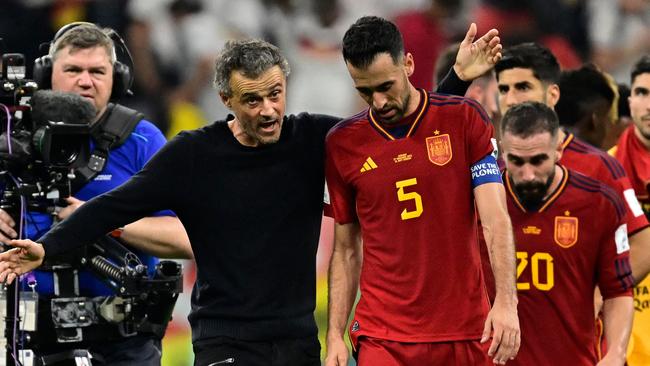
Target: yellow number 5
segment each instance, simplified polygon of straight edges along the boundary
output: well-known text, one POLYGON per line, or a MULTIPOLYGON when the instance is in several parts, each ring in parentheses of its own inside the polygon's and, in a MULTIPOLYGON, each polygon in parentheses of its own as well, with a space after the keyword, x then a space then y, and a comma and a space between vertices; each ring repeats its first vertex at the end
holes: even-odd
POLYGON ((422 215, 423 209, 422 200, 420 195, 416 192, 404 192, 404 187, 412 186, 417 184, 417 178, 412 178, 410 179, 404 180, 396 182, 396 188, 398 188, 397 195, 400 202, 411 200, 414 200, 415 206, 415 210, 411 211, 404 209, 401 214, 402 220, 406 220, 416 218, 422 215))

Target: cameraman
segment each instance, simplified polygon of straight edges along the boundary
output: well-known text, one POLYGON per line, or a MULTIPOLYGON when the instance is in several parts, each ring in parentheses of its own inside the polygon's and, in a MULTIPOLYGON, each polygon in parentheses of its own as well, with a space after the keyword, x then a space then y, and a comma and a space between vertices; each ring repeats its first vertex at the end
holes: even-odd
MULTIPOLYGON (((111 30, 102 29, 92 23, 78 23, 64 27, 57 33, 50 47, 51 71, 51 85, 53 90, 76 93, 90 101, 96 107, 97 115, 91 129, 96 131, 105 120, 104 116, 112 111, 109 101, 115 93, 115 86, 121 86, 125 92, 129 85, 114 85, 125 80, 117 80, 116 61, 115 45, 109 35, 111 30)), ((120 185, 141 169, 149 159, 166 141, 161 132, 149 121, 140 120, 121 145, 109 150, 106 163, 101 171, 91 180, 87 182, 71 197, 66 199, 68 205, 55 213, 56 220, 63 220, 88 200, 120 185)), ((111 365, 160 365, 161 341, 159 337, 140 333, 131 337, 121 336, 116 327, 108 330, 93 325, 83 330, 84 341, 83 345, 72 343, 57 344, 55 339, 42 345, 37 343, 39 357, 41 352, 58 353, 71 348, 88 348, 95 364, 102 361, 111 365)), ((114 236, 119 236, 140 258, 151 270, 157 262, 157 257, 174 258, 192 258, 191 248, 183 226, 171 211, 165 211, 139 220, 114 231, 114 236)), ((95 297, 116 295, 113 291, 98 278, 86 270, 79 270, 79 296, 95 297)), ((25 236, 29 238, 38 238, 50 229, 53 224, 53 215, 33 212, 27 212, 25 236)), ((53 274, 49 271, 33 271, 37 290, 41 298, 40 304, 46 304, 54 293, 53 274)), ((16 225, 17 218, 12 218, 7 212, 0 210, 0 241, 5 242, 18 237, 16 225)), ((96 137, 91 137, 91 150, 96 148, 98 141, 96 137)))

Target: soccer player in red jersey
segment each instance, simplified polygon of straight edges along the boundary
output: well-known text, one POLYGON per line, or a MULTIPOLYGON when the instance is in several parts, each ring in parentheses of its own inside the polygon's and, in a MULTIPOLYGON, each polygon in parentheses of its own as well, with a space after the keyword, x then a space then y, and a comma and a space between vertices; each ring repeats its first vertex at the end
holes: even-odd
POLYGON ((650 180, 650 54, 638 61, 632 72, 632 80, 631 93, 629 98, 630 110, 633 121, 620 138, 616 147, 612 148, 610 151, 628 172, 637 196, 642 203, 645 212, 650 212, 650 196, 648 192, 648 184, 650 180))
POLYGON ((496 162, 493 129, 483 109, 473 100, 417 90, 408 80, 414 68, 413 56, 404 53, 401 36, 394 24, 378 17, 362 17, 348 30, 343 40, 343 55, 356 89, 371 108, 338 124, 329 134, 326 144, 326 174, 334 217, 336 221, 334 250, 330 267, 328 349, 326 366, 347 365, 348 353, 343 337, 360 281, 361 296, 349 329, 359 366, 410 365, 484 365, 492 363, 503 364, 516 355, 520 341, 515 284, 515 261, 510 222, 505 207, 505 192, 496 162), (491 310, 484 286, 477 237, 477 210, 482 221, 496 280, 496 299, 491 310))
POLYGON ((618 87, 607 75, 592 64, 584 64, 579 69, 562 70, 558 85, 562 95, 554 109, 558 116, 560 124, 565 131, 573 134, 592 146, 604 150, 604 144, 608 134, 614 129, 615 123, 617 117, 618 101, 617 97, 618 87))
MULTIPOLYGON (((635 279, 640 282, 650 271, 650 258, 645 258, 644 252, 650 253, 650 229, 646 218, 635 196, 629 178, 620 163, 604 152, 580 140, 572 134, 560 129, 558 135, 563 147, 563 153, 560 163, 583 174, 600 181, 613 188, 626 204, 626 221, 631 247, 631 265, 635 279)), ((560 74, 560 67, 554 55, 547 49, 535 43, 524 43, 506 49, 503 53, 503 57, 495 66, 499 92, 499 104, 502 115, 514 105, 528 101, 541 102, 552 108, 559 102, 561 91, 558 85, 560 74)))
MULTIPOLYGON (((615 147, 610 151, 621 163, 630 175, 637 198, 641 201, 645 215, 650 214, 650 197, 648 191, 648 185, 650 181, 650 54, 640 59, 635 65, 631 74, 631 93, 628 99, 632 118, 634 123, 624 131, 615 147)), ((628 364, 633 366, 650 364, 650 305, 650 276, 647 276, 635 289, 636 310, 634 324, 628 357, 628 364)), ((650 262, 650 251, 634 252, 633 255, 638 256, 637 260, 650 262)))
POLYGON ((508 211, 511 217, 517 252, 517 285, 522 335, 522 345, 516 359, 508 365, 623 365, 633 317, 632 287, 633 283, 629 262, 629 247, 626 228, 624 203, 611 188, 600 182, 557 164, 562 152, 558 120, 553 110, 541 103, 525 103, 513 107, 503 116, 501 127, 501 143, 506 166, 503 177, 507 188, 508 211), (608 349, 600 363, 594 340, 595 326, 592 307, 594 288, 598 285, 604 298, 603 313, 608 349))

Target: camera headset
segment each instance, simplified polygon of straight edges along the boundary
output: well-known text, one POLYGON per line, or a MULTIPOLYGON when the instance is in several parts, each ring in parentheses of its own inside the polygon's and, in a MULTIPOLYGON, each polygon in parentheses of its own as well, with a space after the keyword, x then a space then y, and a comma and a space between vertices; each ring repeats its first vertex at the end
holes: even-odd
MULTIPOLYGON (((110 100, 115 100, 127 95, 133 95, 130 89, 133 83, 134 76, 131 72, 133 61, 129 51, 124 41, 117 32, 110 28, 108 29, 100 29, 105 36, 112 40, 113 45, 112 49, 113 69, 113 82, 110 100), (118 60, 116 49, 119 46, 127 58, 128 65, 118 60)), ((98 27, 94 23, 84 22, 74 22, 64 26, 58 30, 49 45, 49 49, 48 54, 36 59, 34 63, 33 78, 38 85, 40 89, 51 89, 51 80, 53 64, 53 58, 57 41, 66 33, 72 29, 82 25, 98 27)))

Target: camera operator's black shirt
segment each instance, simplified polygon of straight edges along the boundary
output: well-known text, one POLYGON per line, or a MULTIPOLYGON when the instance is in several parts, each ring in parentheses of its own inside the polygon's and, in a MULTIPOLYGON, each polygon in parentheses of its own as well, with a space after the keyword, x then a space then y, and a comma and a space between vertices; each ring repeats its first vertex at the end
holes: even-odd
MULTIPOLYGON (((186 227, 197 265, 197 277, 192 294, 192 310, 189 316, 193 340, 224 336, 247 340, 258 340, 315 336, 317 332, 313 314, 315 308, 316 254, 320 231, 324 192, 324 143, 327 132, 340 119, 328 116, 303 113, 284 118, 280 139, 277 143, 256 147, 243 146, 236 139, 224 120, 196 130, 183 132, 168 142, 147 164, 144 169, 118 188, 87 202, 39 240, 45 247, 47 256, 55 255, 90 242, 111 230, 163 209, 172 209, 186 227)), ((468 85, 450 73, 452 81, 444 84, 463 95, 468 85)))

